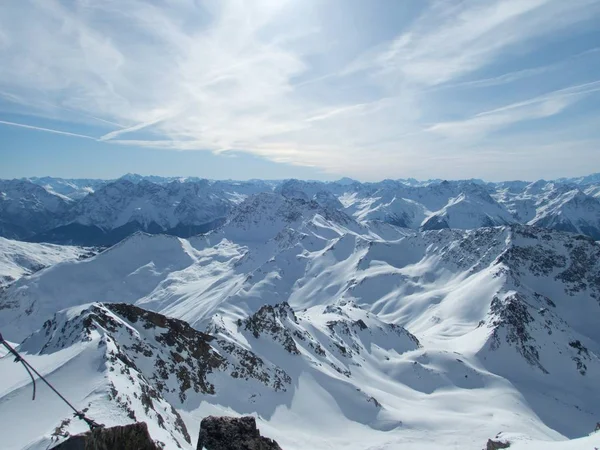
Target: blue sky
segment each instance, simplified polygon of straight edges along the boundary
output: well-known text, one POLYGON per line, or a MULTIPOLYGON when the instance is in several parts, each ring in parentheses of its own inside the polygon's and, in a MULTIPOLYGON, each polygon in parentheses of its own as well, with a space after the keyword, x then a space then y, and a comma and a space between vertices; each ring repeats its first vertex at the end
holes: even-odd
POLYGON ((0 177, 50 176, 111 178, 130 172, 171 176, 182 175, 216 178, 297 178, 331 179, 348 176, 362 180, 390 178, 482 178, 490 180, 554 178, 600 172, 600 0, 163 0, 36 0, 9 0, 0 4, 0 177))

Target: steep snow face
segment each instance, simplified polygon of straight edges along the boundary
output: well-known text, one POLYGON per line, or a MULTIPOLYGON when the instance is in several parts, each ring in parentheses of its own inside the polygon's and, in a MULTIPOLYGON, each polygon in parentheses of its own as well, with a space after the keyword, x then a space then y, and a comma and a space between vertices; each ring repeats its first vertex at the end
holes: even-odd
POLYGON ((584 190, 586 194, 596 198, 600 198, 600 184, 593 184, 595 185, 586 186, 584 190))
POLYGON ((213 230, 225 222, 242 202, 262 193, 281 195, 291 201, 315 202, 328 211, 336 210, 347 214, 360 222, 376 220, 407 228, 418 229, 423 225, 427 229, 451 228, 466 229, 517 222, 597 236, 596 207, 592 202, 600 195, 594 176, 579 180, 485 183, 480 180, 448 181, 385 180, 375 183, 362 183, 350 181, 324 182, 294 180, 278 181, 252 180, 243 182, 227 180, 215 181, 191 177, 186 178, 127 175, 117 180, 70 180, 47 177, 24 180, 0 181, 0 212, 4 212, 0 221, 0 235, 11 238, 28 239, 33 241, 85 245, 111 245, 138 231, 169 234, 186 237, 213 230), (575 202, 566 198, 570 192, 580 191, 591 198, 575 202))
POLYGON ((40 326, 47 317, 58 310, 81 304, 97 301, 120 301, 133 302, 149 293, 172 273, 189 266, 194 259, 187 252, 181 240, 175 237, 161 235, 152 237, 141 234, 137 234, 94 257, 85 260, 67 261, 17 281, 6 290, 2 303, 5 309, 0 317, 0 326, 7 336, 15 335, 20 340, 40 326))
POLYGON ((383 221, 400 227, 417 229, 431 213, 421 204, 409 199, 397 197, 395 192, 381 192, 372 197, 357 198, 356 194, 349 195, 345 195, 341 198, 347 208, 346 211, 351 214, 358 220, 362 221, 371 220, 383 221))
POLYGON ((486 193, 482 195, 471 195, 462 193, 458 197, 450 199, 447 205, 427 219, 421 227, 425 230, 432 230, 445 228, 468 229, 472 229, 482 227, 490 227, 509 224, 515 222, 509 212, 497 203, 486 193))
POLYGON ((518 222, 526 223, 540 227, 588 235, 596 239, 600 236, 600 202, 594 197, 596 193, 595 186, 579 186, 586 191, 584 192, 572 184, 563 184, 552 182, 539 181, 530 184, 521 190, 500 189, 493 195, 499 203, 505 206, 518 222))
POLYGON ((160 185, 143 180, 138 183, 133 183, 123 178, 103 187, 80 202, 72 213, 76 222, 86 225, 94 225, 106 230, 117 228, 135 221, 148 229, 152 226, 167 230, 180 225, 200 225, 225 217, 229 211, 230 205, 223 193, 211 189, 208 181, 189 183, 174 181, 165 185, 160 185))
POLYGON ((52 194, 40 186, 25 180, 0 180, 0 234, 7 238, 20 239, 28 237, 42 230, 55 225, 60 217, 68 210, 70 199, 52 194))
POLYGON ((49 192, 60 196, 64 196, 74 200, 80 199, 93 192, 108 182, 107 180, 91 179, 68 179, 49 177, 33 177, 26 180, 41 186, 49 192))
POLYGON ((490 195, 487 187, 470 182, 449 182, 420 186, 408 186, 389 181, 374 192, 367 191, 343 194, 340 198, 347 211, 359 220, 381 220, 402 227, 417 229, 421 226, 425 229, 440 229, 445 228, 470 229, 486 226, 496 226, 515 222, 515 220, 506 208, 495 201, 490 195))
POLYGON ((266 242, 275 237, 278 233, 287 228, 301 231, 305 225, 317 217, 327 222, 359 227, 352 219, 342 212, 328 206, 326 201, 324 207, 315 201, 307 201, 300 199, 290 198, 274 193, 261 193, 249 197, 236 207, 224 226, 214 232, 213 240, 218 236, 222 236, 230 240, 240 242, 266 242))
MULTIPOLYGON (((124 311, 117 306, 110 309, 102 305, 89 305, 60 312, 45 322, 41 330, 28 338, 19 348, 29 362, 45 373, 51 383, 79 409, 98 422, 108 426, 143 421, 147 423, 151 436, 167 448, 191 448, 191 438, 179 413, 163 397, 150 378, 152 374, 143 364, 147 361, 134 358, 138 355, 142 358, 154 356, 165 365, 156 366, 165 369, 175 362, 168 350, 178 348, 179 339, 173 337, 172 328, 161 329, 151 320, 141 321, 136 318, 132 325, 117 314, 124 311), (135 326, 139 322, 139 331, 135 326)), ((5 358, 0 361, 4 380, 8 381, 2 392, 3 411, 12 411, 11 415, 3 415, 3 428, 15 430, 27 425, 27 433, 3 433, 3 447, 9 449, 46 449, 70 435, 85 431, 86 425, 72 417, 72 411, 50 391, 40 389, 36 402, 31 402, 30 389, 23 377, 23 369, 5 358)), ((204 349, 206 344, 199 339, 193 349, 204 349)), ((212 354, 201 361, 210 367, 212 354)))
MULTIPOLYGON (((137 235, 89 260, 63 263, 13 283, 0 297, 0 327, 7 338, 18 341, 41 326, 55 310, 93 301, 120 301, 181 319, 216 338, 208 344, 224 361, 197 384, 214 385, 214 394, 188 388, 182 401, 181 387, 160 388, 156 370, 128 355, 165 401, 175 406, 194 435, 201 417, 209 413, 258 413, 267 431, 288 448, 321 448, 319 442, 363 449, 368 441, 390 447, 422 448, 435 435, 435 444, 477 449, 500 431, 509 430, 540 440, 557 440, 582 436, 592 430, 599 414, 600 395, 594 384, 599 374, 600 336, 596 328, 600 309, 600 247, 590 238, 525 226, 417 232, 378 228, 382 224, 359 225, 346 216, 325 218, 319 206, 308 202, 261 194, 240 205, 237 218, 209 235, 188 240, 164 236, 137 235), (298 422, 320 438, 298 435, 298 422), (268 232, 252 240, 245 235, 270 227, 268 232), (331 430, 350 429, 348 436, 333 436, 331 430), (249 368, 243 361, 261 361, 249 368)), ((67 349, 77 345, 55 327, 67 349)), ((113 308, 112 312, 131 325, 134 320, 113 308)))
POLYGON ((4 238, 0 238, 0 289, 22 277, 63 261, 80 260, 93 256, 97 250, 79 247, 62 246, 47 244, 36 244, 10 240, 4 238))
POLYGON ((558 193, 538 208, 536 217, 530 221, 531 225, 571 232, 587 235, 597 240, 600 240, 600 200, 585 194, 579 190, 573 190, 561 194, 558 193))
MULTIPOLYGON (((311 312, 298 317, 287 304, 261 308, 256 314, 235 322, 217 315, 209 328, 213 335, 194 330, 186 323, 125 304, 91 304, 59 312, 19 346, 19 351, 45 372, 50 371, 49 377, 78 407, 86 409, 87 415, 106 425, 146 420, 152 437, 168 448, 191 448, 194 443, 180 414, 191 414, 202 403, 241 411, 245 409, 272 416, 277 406, 288 403, 295 397, 300 375, 310 372, 323 388, 331 390, 347 414, 360 421, 375 420, 383 405, 359 387, 360 378, 353 376, 352 369, 362 374, 361 363, 371 365, 377 354, 383 352, 397 358, 406 352, 418 349, 418 340, 400 327, 384 323, 348 304, 329 308, 313 322, 311 312), (64 380, 81 377, 76 387, 67 385, 64 380), (287 365, 289 373, 277 364, 287 365)), ((41 402, 47 414, 30 424, 27 434, 14 434, 2 443, 9 448, 20 448, 26 443, 30 449, 43 448, 81 430, 82 424, 71 420, 63 405, 44 395, 36 406, 22 399, 28 392, 19 373, 13 370, 5 372, 9 362, 1 359, 0 364, 10 383, 1 394, 0 417, 13 408, 24 414, 7 418, 9 425, 15 427, 32 418, 33 411, 41 402)))

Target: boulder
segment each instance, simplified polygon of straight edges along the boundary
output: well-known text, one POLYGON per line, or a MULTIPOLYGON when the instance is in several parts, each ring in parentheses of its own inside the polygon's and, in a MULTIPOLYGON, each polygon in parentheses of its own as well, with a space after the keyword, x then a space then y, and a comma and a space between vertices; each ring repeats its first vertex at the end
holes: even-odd
POLYGON ((107 428, 98 428, 82 434, 72 436, 67 439, 53 448, 53 450, 161 450, 152 439, 149 434, 146 423, 142 422, 123 426, 118 426, 107 428))
POLYGON ((510 447, 510 442, 494 441, 492 439, 488 439, 486 447, 486 450, 496 450, 505 449, 510 447))
POLYGON ((273 440, 262 436, 257 428, 255 418, 250 416, 237 418, 229 417, 224 417, 208 416, 202 420, 197 448, 199 450, 281 450, 280 446, 273 440))

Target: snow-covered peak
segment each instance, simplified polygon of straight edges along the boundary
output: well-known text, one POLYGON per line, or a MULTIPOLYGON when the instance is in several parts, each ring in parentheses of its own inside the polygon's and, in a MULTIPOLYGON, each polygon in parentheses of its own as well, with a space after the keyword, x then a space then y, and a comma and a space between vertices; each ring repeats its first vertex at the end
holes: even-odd
POLYGON ((318 191, 323 190, 324 184, 319 182, 311 182, 302 180, 292 179, 284 182, 276 188, 276 192, 280 193, 283 196, 290 199, 297 199, 307 201, 309 201, 318 191))
POLYGON ((336 184, 345 185, 343 186, 348 186, 356 184, 360 184, 359 183, 358 181, 348 177, 344 177, 340 179, 335 181, 336 184))
POLYGON ((422 228, 427 230, 447 228, 466 229, 504 225, 515 221, 508 211, 496 202, 485 192, 476 187, 476 189, 466 190, 456 197, 450 199, 447 204, 440 210, 428 217, 423 223, 422 228))
POLYGON ((575 184, 583 186, 588 185, 600 183, 600 173, 596 173, 585 176, 569 178, 561 178, 555 181, 566 183, 575 184))
POLYGON ((107 180, 93 179, 67 179, 51 177, 34 177, 26 179, 41 186, 49 192, 56 195, 68 197, 69 199, 76 200, 80 199, 93 192, 100 187, 108 182, 107 180))
MULTIPOLYGON (((38 242, 67 243, 85 245, 112 245, 137 230, 187 237, 216 229, 236 212, 234 208, 254 195, 274 192, 288 199, 317 203, 330 212, 336 210, 352 216, 360 222, 376 220, 407 228, 418 229, 428 218, 435 229, 442 226, 471 227, 481 224, 526 223, 594 235, 597 227, 583 216, 584 224, 565 225, 563 221, 544 219, 549 208, 567 194, 579 188, 587 195, 597 198, 599 191, 591 178, 582 185, 567 179, 553 181, 484 183, 480 180, 441 181, 385 180, 378 182, 328 182, 293 180, 278 181, 258 180, 241 181, 227 180, 216 181, 192 177, 160 177, 129 174, 114 181, 77 179, 40 178, 0 182, 0 235, 12 238, 26 238, 38 242), (460 220, 446 220, 448 209, 455 209, 460 220), (467 203, 478 209, 473 218, 467 203)), ((573 205, 573 214, 586 216, 580 211, 589 206, 585 201, 573 205)))
POLYGON ((307 201, 295 198, 288 198, 276 193, 266 192, 251 196, 235 207, 226 223, 219 232, 222 233, 230 239, 238 241, 260 241, 264 242, 275 237, 279 232, 286 228, 293 228, 301 231, 302 225, 313 220, 318 215, 325 220, 345 224, 353 221, 346 214, 326 204, 322 206, 315 201, 307 201))
POLYGON ((145 231, 160 230, 167 231, 179 225, 201 225, 225 218, 231 207, 231 203, 222 191, 211 189, 206 180, 193 183, 175 181, 165 184, 159 184, 143 179, 135 183, 123 178, 105 186, 84 198, 75 208, 72 214, 78 224, 97 226, 105 230, 112 230, 133 222, 140 224, 145 231))
MULTIPOLYGON (((33 332, 21 347, 29 361, 51 376, 78 406, 90 408, 90 416, 104 423, 128 423, 132 414, 155 425, 152 435, 174 449, 173 435, 184 449, 190 447, 175 426, 178 413, 193 438, 199 419, 208 414, 253 414, 286 449, 340 446, 358 450, 372 444, 391 449, 410 444, 416 450, 424 442, 476 450, 503 429, 533 439, 555 441, 588 433, 597 421, 600 336, 598 331, 600 248, 591 238, 522 225, 462 230, 406 231, 391 226, 384 238, 377 223, 345 227, 318 214, 320 206, 271 194, 265 198, 249 198, 242 208, 246 213, 287 210, 290 202, 301 212, 301 220, 282 223, 275 239, 249 242, 221 231, 191 239, 138 234, 86 261, 66 261, 11 284, 0 296, 0 327, 5 337, 17 342, 33 332), (144 408, 143 393, 152 393, 152 407, 144 408), (298 432, 298 421, 311 431, 310 435, 298 432), (348 441, 336 431, 342 428, 352 434, 348 441), (73 384, 72 372, 81 381, 73 384), (206 350, 197 354, 195 344, 206 350)), ((26 415, 33 413, 24 388, 28 376, 12 368, 12 360, 0 359, 0 372, 10 380, 0 402, 1 422, 18 426, 18 417, 7 414, 17 408, 26 415)), ((68 412, 42 420, 27 441, 48 438, 68 412)), ((15 449, 26 445, 15 436, 15 449)))
POLYGON ((63 261, 80 260, 94 255, 95 250, 87 248, 68 246, 61 246, 49 244, 39 244, 22 242, 0 238, 0 288, 1 288, 22 277, 29 275, 45 268, 63 261))
POLYGON ((331 210, 343 210, 344 207, 337 197, 329 191, 321 190, 314 195, 312 200, 316 202, 324 208, 331 210))
POLYGON ((559 191, 538 208, 537 214, 535 218, 529 222, 532 225, 583 234, 590 236, 597 240, 600 240, 600 200, 584 193, 578 189, 573 189, 562 193, 559 191))
POLYGON ((0 180, 0 235, 10 238, 23 238, 31 236, 35 233, 56 225, 60 217, 68 211, 71 200, 63 196, 56 195, 47 191, 43 187, 26 180, 0 180))

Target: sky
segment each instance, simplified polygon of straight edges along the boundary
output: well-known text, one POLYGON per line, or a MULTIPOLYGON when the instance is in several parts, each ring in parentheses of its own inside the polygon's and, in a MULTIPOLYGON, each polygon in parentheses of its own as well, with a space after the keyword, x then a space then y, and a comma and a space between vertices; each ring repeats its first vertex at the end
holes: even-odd
POLYGON ((492 181, 580 176, 600 170, 600 0, 30 0, 7 0, 0 3, 0 178, 51 176, 79 178, 113 178, 128 173, 232 179, 269 178, 337 179, 345 175, 363 181, 404 178, 483 179, 492 181))

